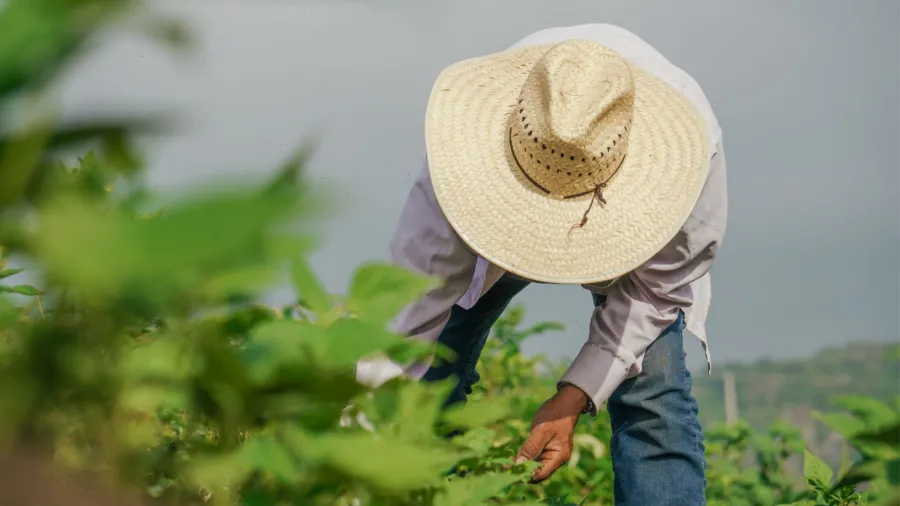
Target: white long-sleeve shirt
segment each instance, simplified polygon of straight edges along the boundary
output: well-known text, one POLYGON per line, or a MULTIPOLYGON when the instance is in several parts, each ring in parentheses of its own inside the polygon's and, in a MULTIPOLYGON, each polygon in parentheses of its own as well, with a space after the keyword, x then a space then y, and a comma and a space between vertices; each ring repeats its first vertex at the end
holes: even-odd
MULTIPOLYGON (((675 322, 680 310, 685 313, 687 329, 702 341, 711 368, 705 323, 711 297, 710 271, 724 235, 727 213, 725 162, 721 130, 706 97, 696 82, 636 35, 613 25, 593 24, 542 30, 524 38, 512 47, 548 44, 576 38, 591 40, 615 50, 633 65, 643 68, 663 79, 693 102, 706 122, 710 138, 710 171, 703 190, 692 212, 677 235, 658 254, 630 273, 610 283, 583 286, 589 290, 606 296, 606 304, 594 309, 586 342, 561 380, 577 386, 590 396, 598 408, 624 380, 640 373, 644 351, 670 325, 675 322)), ((396 330, 417 339, 436 341, 448 320, 453 305, 471 308, 505 272, 472 252, 452 229, 436 201, 426 162, 410 193, 390 247, 390 257, 393 262, 423 274, 444 279, 445 283, 405 309, 396 322, 396 330)), ((382 360, 370 360, 358 364, 357 378, 370 384, 378 384, 401 374, 420 379, 429 364, 404 367, 382 360)))

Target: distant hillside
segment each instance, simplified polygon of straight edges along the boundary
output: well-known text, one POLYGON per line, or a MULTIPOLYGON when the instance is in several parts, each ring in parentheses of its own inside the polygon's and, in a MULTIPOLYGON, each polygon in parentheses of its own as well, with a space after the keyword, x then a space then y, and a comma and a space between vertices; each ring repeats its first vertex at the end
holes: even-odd
POLYGON ((725 364, 714 367, 712 376, 694 374, 694 394, 699 402, 701 420, 706 426, 725 420, 725 408, 723 390, 723 372, 728 371, 734 374, 740 418, 750 423, 754 428, 763 429, 778 419, 791 419, 803 412, 831 409, 829 400, 839 395, 866 395, 890 402, 900 396, 900 344, 856 343, 847 347, 827 349, 808 359, 785 361, 764 360, 751 364, 725 364))
POLYGON ((815 420, 811 412, 834 410, 829 401, 835 397, 845 395, 864 395, 894 404, 900 393, 900 344, 856 343, 847 347, 828 349, 808 359, 785 361, 764 360, 751 364, 726 364, 714 367, 712 376, 695 373, 693 391, 699 403, 701 421, 705 428, 725 421, 723 373, 728 371, 734 374, 739 418, 749 422, 754 429, 763 430, 778 419, 785 420, 801 429, 810 447, 830 464, 840 460, 841 439, 815 420))

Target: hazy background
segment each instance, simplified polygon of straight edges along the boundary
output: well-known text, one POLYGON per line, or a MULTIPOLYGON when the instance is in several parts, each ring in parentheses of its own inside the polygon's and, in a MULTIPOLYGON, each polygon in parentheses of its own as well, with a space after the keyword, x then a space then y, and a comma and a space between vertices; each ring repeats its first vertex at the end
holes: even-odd
MULTIPOLYGON (((503 49, 534 31, 553 26, 601 22, 617 24, 636 33, 693 76, 705 90, 723 127, 728 165, 730 216, 725 244, 713 273, 714 298, 708 328, 714 361, 749 360, 765 356, 803 356, 828 346, 860 340, 900 340, 900 56, 900 1, 642 1, 638 2, 502 0, 457 2, 398 1, 156 2, 152 4, 189 22, 199 45, 193 53, 179 59, 142 39, 111 36, 102 49, 73 70, 62 91, 66 112, 109 110, 175 111, 182 115, 181 130, 154 144, 150 154, 152 184, 169 190, 231 176, 262 175, 276 166, 309 134, 320 134, 322 142, 309 170, 313 178, 336 188, 333 197, 341 212, 322 221, 323 246, 313 263, 331 290, 343 293, 353 268, 362 261, 382 258, 409 188, 423 161, 423 112, 432 81, 443 67, 457 60, 503 49)), ((591 306, 588 294, 578 287, 532 286, 517 299, 527 305, 530 320, 559 320, 569 325, 568 332, 530 341, 526 351, 572 356, 584 341, 591 306)), ((689 351, 692 366, 703 364, 699 345, 691 341, 689 351)))

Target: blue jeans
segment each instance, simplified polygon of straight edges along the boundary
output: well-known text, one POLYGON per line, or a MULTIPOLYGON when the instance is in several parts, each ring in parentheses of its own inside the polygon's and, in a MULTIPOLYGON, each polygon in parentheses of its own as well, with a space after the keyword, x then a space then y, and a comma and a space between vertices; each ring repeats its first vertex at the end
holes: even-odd
MULTIPOLYGON (((691 376, 686 367, 683 343, 684 319, 682 314, 646 351, 641 374, 622 383, 607 402, 612 428, 610 447, 615 476, 614 483, 615 504, 622 506, 689 506, 705 505, 705 467, 704 448, 696 401, 691 394, 691 376)), ((454 306, 450 319, 438 340, 458 354, 454 363, 443 361, 428 370, 423 379, 427 381, 440 381, 454 376, 460 378, 447 403, 464 402, 479 378, 475 368, 491 328, 515 295, 530 283, 508 275, 502 278, 469 310, 454 306)), ((603 298, 594 295, 594 303, 598 306, 603 303, 603 298)))

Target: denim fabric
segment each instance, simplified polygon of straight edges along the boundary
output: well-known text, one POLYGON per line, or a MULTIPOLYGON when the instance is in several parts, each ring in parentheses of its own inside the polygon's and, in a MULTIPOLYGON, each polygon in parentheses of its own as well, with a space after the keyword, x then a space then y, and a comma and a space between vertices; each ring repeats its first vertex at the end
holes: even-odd
POLYGON ((457 306, 453 307, 449 321, 439 336, 439 342, 453 350, 458 359, 454 362, 442 360, 428 370, 421 380, 426 381, 440 381, 454 376, 460 379, 446 402, 450 404, 465 402, 467 395, 472 393, 472 387, 480 379, 476 369, 476 365, 483 349, 492 326, 499 318, 514 296, 527 286, 530 282, 506 274, 471 308, 467 310, 457 306))
MULTIPOLYGON (((622 383, 606 403, 613 429, 610 448, 615 476, 614 488, 615 504, 619 506, 689 506, 705 505, 705 467, 704 448, 696 401, 691 394, 691 376, 686 366, 683 344, 684 318, 683 313, 645 352, 641 374, 622 383)), ((439 381, 453 376, 460 378, 447 403, 464 402, 479 378, 475 368, 491 328, 515 295, 528 285, 528 281, 508 275, 501 278, 470 310, 454 307, 449 321, 439 337, 440 342, 454 350, 458 358, 454 363, 442 362, 432 367, 423 377, 423 381, 439 381)), ((604 298, 594 295, 594 304, 600 307, 604 298)))

